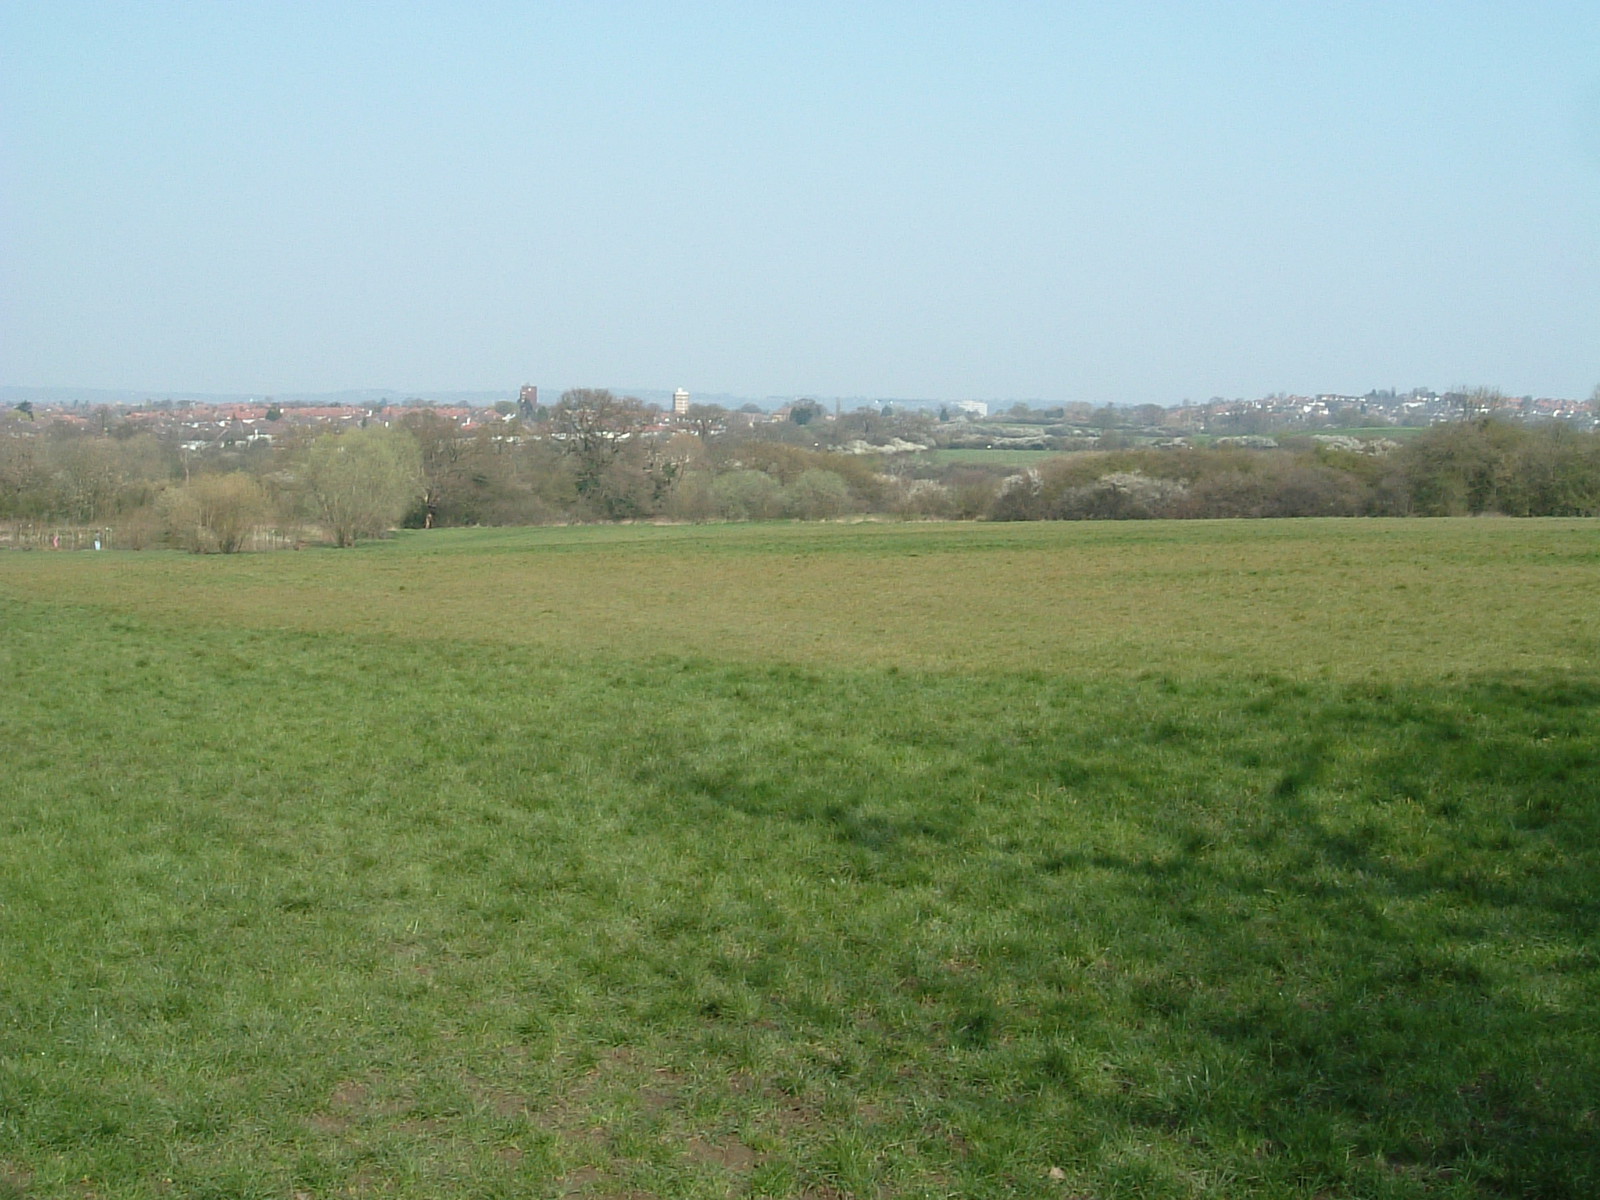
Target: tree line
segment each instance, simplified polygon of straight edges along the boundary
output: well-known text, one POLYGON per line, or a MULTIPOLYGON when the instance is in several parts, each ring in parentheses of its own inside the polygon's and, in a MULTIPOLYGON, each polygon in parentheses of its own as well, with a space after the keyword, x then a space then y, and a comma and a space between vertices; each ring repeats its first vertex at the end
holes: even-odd
POLYGON ((0 429, 0 520, 117 526, 119 545, 171 545, 207 553, 245 549, 253 529, 306 525, 341 547, 400 525, 417 528, 656 519, 691 521, 837 518, 852 514, 999 520, 1507 514, 1520 516, 1600 514, 1600 434, 1559 424, 1529 425, 1482 414, 1434 426, 1401 443, 1334 437, 1289 437, 1279 443, 1148 446, 1039 455, 1036 468, 895 450, 939 440, 928 414, 862 410, 833 420, 800 405, 795 420, 758 424, 711 406, 695 406, 685 419, 663 429, 659 412, 606 390, 578 388, 531 420, 487 423, 469 431, 423 407, 392 423, 339 432, 280 426, 276 438, 188 454, 178 442, 120 421, 89 432, 66 425, 25 425, 16 413, 0 429))
POLYGON ((1403 444, 1377 448, 1350 438, 1285 439, 1282 446, 1261 450, 1222 445, 1205 448, 1140 449, 1058 457, 1038 469, 1007 480, 985 515, 997 520, 1374 516, 1457 516, 1495 513, 1513 516, 1583 516, 1600 514, 1600 434, 1555 423, 1529 426, 1488 416, 1434 425, 1403 444))

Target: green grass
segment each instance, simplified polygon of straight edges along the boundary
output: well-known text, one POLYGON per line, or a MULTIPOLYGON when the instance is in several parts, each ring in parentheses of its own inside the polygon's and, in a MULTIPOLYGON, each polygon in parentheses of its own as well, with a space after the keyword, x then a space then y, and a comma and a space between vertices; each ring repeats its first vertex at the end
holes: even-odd
POLYGON ((1154 525, 639 528, 421 534, 363 549, 237 558, 25 553, 0 558, 7 765, 0 779, 0 1196, 1587 1196, 1600 1186, 1600 808, 1596 799, 1600 546, 1593 522, 1436 521, 1154 525))
POLYGON ((1364 427, 1330 428, 1314 431, 1320 434, 1329 434, 1350 436, 1362 438, 1384 438, 1402 442, 1418 436, 1427 430, 1428 426, 1401 426, 1381 425, 1364 427))
MULTIPOLYGON (((928 462, 938 466, 963 465, 999 465, 1011 467, 1036 467, 1060 453, 1046 450, 1005 448, 990 449, 974 448, 957 449, 939 449, 924 451, 917 455, 918 460, 928 462)), ((1038 436, 1044 436, 1041 429, 1038 436)))

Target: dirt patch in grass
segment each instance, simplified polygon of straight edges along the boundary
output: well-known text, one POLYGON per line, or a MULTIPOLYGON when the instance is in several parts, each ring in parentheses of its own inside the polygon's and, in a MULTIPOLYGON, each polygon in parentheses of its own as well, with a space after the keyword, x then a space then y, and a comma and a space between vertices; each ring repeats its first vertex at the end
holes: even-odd
POLYGON ((735 1137, 725 1136, 714 1140, 696 1137, 690 1139, 686 1148, 687 1155, 694 1161, 714 1164, 735 1172, 746 1172, 758 1165, 766 1157, 735 1137))
POLYGON ((374 1099, 378 1092, 376 1080, 344 1079, 333 1088, 323 1110, 313 1114, 306 1120, 309 1127, 320 1133, 335 1135, 344 1133, 354 1126, 374 1117, 391 1118, 404 1114, 408 1106, 396 1098, 374 1099))

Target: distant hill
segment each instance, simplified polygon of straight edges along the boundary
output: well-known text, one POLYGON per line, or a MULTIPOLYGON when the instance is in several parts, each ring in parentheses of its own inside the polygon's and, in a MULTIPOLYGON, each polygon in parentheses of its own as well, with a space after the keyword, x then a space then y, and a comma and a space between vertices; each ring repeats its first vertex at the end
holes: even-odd
MULTIPOLYGON (((318 393, 284 392, 220 393, 126 389, 0 386, 0 405, 8 407, 24 401, 53 406, 141 406, 165 400, 212 404, 259 403, 270 399, 282 404, 329 406, 430 401, 439 405, 482 407, 517 398, 520 384, 497 390, 355 389, 318 393)), ((693 403, 718 405, 733 411, 751 403, 765 411, 774 411, 802 398, 813 399, 831 411, 836 405, 846 413, 866 405, 877 409, 889 404, 899 409, 935 408, 949 400, 917 398, 852 396, 831 396, 818 393, 798 393, 793 395, 751 396, 690 390, 693 403)), ((673 389, 610 387, 612 391, 669 409, 672 404, 673 389)), ((540 400, 547 405, 558 401, 564 388, 540 386, 540 400)), ((990 400, 991 412, 1009 406, 1013 401, 990 400)))
POLYGON ((438 391, 395 389, 355 389, 322 393, 277 392, 221 393, 118 389, 0 386, 0 404, 11 405, 25 401, 56 406, 70 405, 95 406, 139 406, 162 400, 187 401, 204 404, 257 403, 270 399, 283 404, 303 404, 320 406, 365 405, 425 400, 444 405, 488 406, 503 400, 516 400, 517 387, 491 391, 438 391))

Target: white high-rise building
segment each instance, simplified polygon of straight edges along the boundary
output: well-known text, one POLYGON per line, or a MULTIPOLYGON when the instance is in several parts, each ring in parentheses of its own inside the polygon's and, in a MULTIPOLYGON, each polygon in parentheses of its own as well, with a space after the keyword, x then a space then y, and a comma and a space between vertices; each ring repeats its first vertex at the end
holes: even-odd
POLYGON ((688 391, 680 387, 674 392, 672 412, 677 416, 682 416, 686 414, 690 405, 690 395, 688 391))

